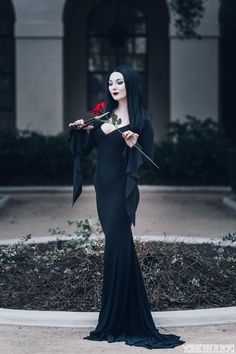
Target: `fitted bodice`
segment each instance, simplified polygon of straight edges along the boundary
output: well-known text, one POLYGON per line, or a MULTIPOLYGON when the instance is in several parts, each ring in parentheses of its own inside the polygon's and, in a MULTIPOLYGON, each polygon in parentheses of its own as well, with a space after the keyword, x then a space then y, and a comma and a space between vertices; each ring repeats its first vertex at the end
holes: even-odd
MULTIPOLYGON (((74 160, 73 195, 73 205, 81 193, 83 179, 80 158, 90 153, 95 146, 98 151, 98 156, 96 166, 96 172, 94 178, 94 183, 97 193, 124 192, 122 195, 125 199, 125 208, 134 226, 135 224, 135 214, 139 200, 139 195, 137 183, 138 179, 138 170, 141 165, 146 166, 145 161, 138 150, 134 148, 130 148, 126 143, 119 131, 115 130, 106 134, 101 128, 100 122, 97 122, 89 134, 83 129, 79 131, 72 129, 70 130, 69 139, 74 160)), ((145 116, 142 129, 139 133, 138 141, 146 155, 153 158, 153 141, 154 133, 151 121, 145 116)), ((130 128, 130 124, 119 128, 121 132, 128 130, 135 131, 130 128)))
POLYGON ((129 125, 119 127, 120 132, 116 129, 109 133, 104 133, 101 126, 98 127, 94 135, 94 139, 97 147, 98 153, 94 183, 105 190, 110 189, 125 187, 126 178, 125 167, 125 161, 123 156, 123 152, 126 145, 121 133, 129 129, 129 125))

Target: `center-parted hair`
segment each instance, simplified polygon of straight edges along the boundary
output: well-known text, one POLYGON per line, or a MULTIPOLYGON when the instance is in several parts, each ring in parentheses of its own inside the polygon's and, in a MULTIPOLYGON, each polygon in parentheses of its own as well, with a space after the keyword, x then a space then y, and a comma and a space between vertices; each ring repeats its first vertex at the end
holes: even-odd
POLYGON ((127 65, 120 65, 115 68, 111 70, 107 77, 106 84, 105 92, 107 105, 107 111, 112 112, 118 105, 118 101, 114 100, 109 90, 109 79, 110 75, 114 72, 119 72, 123 75, 126 88, 128 109, 129 118, 131 130, 133 130, 138 133, 140 133, 143 127, 145 111, 144 108, 144 92, 143 83, 141 78, 139 74, 131 67, 127 65))

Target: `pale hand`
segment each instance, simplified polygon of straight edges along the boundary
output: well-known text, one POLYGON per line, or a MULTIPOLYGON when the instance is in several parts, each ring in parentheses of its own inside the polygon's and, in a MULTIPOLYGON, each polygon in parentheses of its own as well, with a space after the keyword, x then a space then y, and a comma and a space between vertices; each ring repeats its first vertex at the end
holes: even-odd
POLYGON ((93 125, 89 125, 85 126, 84 121, 83 119, 78 119, 80 120, 76 120, 75 122, 69 124, 69 127, 71 127, 77 130, 84 129, 85 129, 89 130, 94 128, 94 126, 93 125))
POLYGON ((123 131, 122 135, 125 140, 126 144, 131 148, 135 145, 138 139, 139 136, 140 135, 129 130, 128 130, 124 132, 123 131))

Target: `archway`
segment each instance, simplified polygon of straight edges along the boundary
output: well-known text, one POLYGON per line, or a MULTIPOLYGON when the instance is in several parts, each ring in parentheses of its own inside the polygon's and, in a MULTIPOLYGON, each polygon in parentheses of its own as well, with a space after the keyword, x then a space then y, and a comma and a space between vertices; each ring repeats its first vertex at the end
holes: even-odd
POLYGON ((68 122, 88 115, 91 107, 98 99, 102 99, 102 93, 98 94, 104 75, 115 65, 125 63, 133 66, 143 77, 146 85, 148 112, 153 120, 155 128, 155 137, 158 141, 166 132, 166 128, 169 121, 169 61, 169 17, 168 8, 165 0, 144 2, 140 0, 127 1, 121 0, 100 1, 96 0, 86 2, 71 0, 67 0, 64 12, 64 89, 65 131, 68 127, 68 122), (105 13, 111 11, 108 25, 104 19, 105 13), (104 43, 109 41, 109 38, 113 38, 114 48, 104 43), (119 33, 117 33, 117 23, 119 27, 119 33), (120 51, 123 55, 117 55, 120 51), (99 23, 99 12, 101 19, 99 23), (103 37, 103 47, 101 44, 103 37), (96 46, 91 44, 96 42, 96 46))
POLYGON ((0 0, 0 129, 12 128, 15 127, 15 52, 14 29, 14 23, 15 19, 14 10, 12 4, 10 0, 0 0))
POLYGON ((130 2, 125 2, 117 0, 113 0, 108 3, 104 2, 95 7, 89 14, 87 24, 87 80, 88 84, 87 101, 87 109, 91 109, 96 103, 103 99, 104 83, 108 72, 117 66, 124 63, 130 65, 139 72, 144 81, 147 90, 146 82, 147 80, 147 22, 146 17, 142 10, 130 2))

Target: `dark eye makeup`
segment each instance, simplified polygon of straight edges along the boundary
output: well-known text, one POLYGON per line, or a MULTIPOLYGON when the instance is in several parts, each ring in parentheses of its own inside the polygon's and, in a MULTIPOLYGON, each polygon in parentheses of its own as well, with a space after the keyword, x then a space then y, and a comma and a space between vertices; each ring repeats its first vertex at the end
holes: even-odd
MULTIPOLYGON (((119 84, 119 85, 124 83, 122 82, 124 81, 120 80, 116 82, 119 84)), ((110 80, 109 85, 110 86, 113 84, 110 80)))

